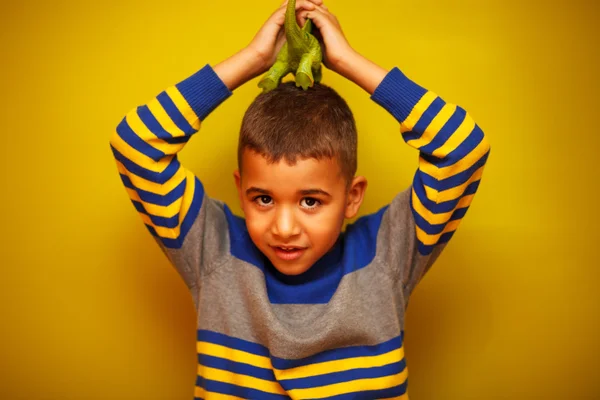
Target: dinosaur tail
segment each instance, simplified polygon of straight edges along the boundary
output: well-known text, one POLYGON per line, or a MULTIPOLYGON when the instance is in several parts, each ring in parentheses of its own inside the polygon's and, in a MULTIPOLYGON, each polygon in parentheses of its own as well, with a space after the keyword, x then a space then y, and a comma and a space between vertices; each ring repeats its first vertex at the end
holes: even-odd
POLYGON ((296 0, 289 0, 287 6, 284 25, 285 29, 286 36, 288 43, 292 44, 300 42, 302 38, 302 31, 296 20, 296 9, 295 11, 296 0))

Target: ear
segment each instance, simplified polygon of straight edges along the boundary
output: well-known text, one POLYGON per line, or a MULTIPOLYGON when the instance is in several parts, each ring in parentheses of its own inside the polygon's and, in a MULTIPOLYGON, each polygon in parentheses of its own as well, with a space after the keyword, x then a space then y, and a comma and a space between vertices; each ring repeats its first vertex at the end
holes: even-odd
POLYGON ((240 205, 240 206, 245 213, 244 206, 241 184, 241 176, 239 170, 240 169, 236 169, 233 174, 235 182, 236 188, 237 188, 240 205))
POLYGON ((346 206, 345 211, 345 218, 351 219, 357 214, 362 203, 367 186, 367 180, 362 176, 358 176, 353 178, 353 180, 348 191, 346 206))

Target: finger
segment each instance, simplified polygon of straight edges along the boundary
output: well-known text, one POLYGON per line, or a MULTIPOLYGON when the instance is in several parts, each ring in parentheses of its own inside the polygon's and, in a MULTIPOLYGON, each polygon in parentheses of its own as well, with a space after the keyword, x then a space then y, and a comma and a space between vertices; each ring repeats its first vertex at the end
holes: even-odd
MULTIPOLYGON (((323 5, 323 0, 308 0, 312 3, 316 5, 323 5)), ((287 0, 283 2, 282 5, 283 6, 287 5, 288 1, 289 0, 287 0)))
POLYGON ((332 15, 330 11, 329 13, 328 7, 324 5, 315 5, 315 8, 323 12, 324 13, 332 15))
POLYGON ((305 15, 307 19, 311 19, 316 27, 320 30, 324 28, 326 24, 330 24, 334 22, 332 20, 332 15, 323 10, 320 10, 318 7, 314 10, 306 11, 305 15))
MULTIPOLYGON (((295 5, 295 9, 297 10, 301 8, 306 9, 315 9, 313 8, 319 5, 322 4, 322 0, 298 0, 295 5)), ((285 2, 280 5, 279 9, 286 8, 287 8, 288 1, 286 0, 285 2)))
MULTIPOLYGON (((283 25, 285 13, 287 9, 287 5, 288 1, 286 0, 273 14, 272 16, 278 25, 283 25)), ((307 0, 300 0, 296 2, 295 8, 297 12, 302 9, 307 11, 314 10, 317 6, 313 3, 307 0)))

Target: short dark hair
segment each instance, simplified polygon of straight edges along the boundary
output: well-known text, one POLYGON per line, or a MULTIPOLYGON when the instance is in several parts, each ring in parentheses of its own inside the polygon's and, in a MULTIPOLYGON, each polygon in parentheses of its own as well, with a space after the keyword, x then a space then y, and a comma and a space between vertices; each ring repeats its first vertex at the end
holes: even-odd
POLYGON ((283 159, 293 165, 298 157, 302 159, 312 158, 319 159, 336 157, 348 184, 352 181, 357 168, 357 132, 354 117, 345 100, 331 87, 318 83, 304 91, 301 87, 296 87, 292 80, 279 85, 276 89, 258 95, 247 109, 243 118, 238 145, 238 166, 241 170, 242 153, 246 149, 250 149, 267 158, 268 162, 275 163, 283 159))

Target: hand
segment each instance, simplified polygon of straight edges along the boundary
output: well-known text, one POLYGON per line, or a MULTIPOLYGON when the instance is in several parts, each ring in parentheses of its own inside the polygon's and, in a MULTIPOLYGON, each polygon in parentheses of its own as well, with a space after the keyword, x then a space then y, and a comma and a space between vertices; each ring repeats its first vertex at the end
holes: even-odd
MULTIPOLYGON (((279 52, 286 40, 284 25, 286 8, 288 2, 286 0, 269 18, 264 24, 247 47, 247 49, 257 55, 260 62, 260 73, 266 72, 275 62, 279 52)), ((298 10, 307 11, 313 11, 319 6, 323 4, 323 0, 297 0, 295 6, 297 14, 298 10)), ((300 26, 303 26, 307 18, 301 18, 297 15, 297 20, 300 26)))
POLYGON ((300 16, 302 20, 310 18, 315 28, 312 33, 321 43, 323 54, 323 62, 326 67, 338 73, 342 74, 342 63, 357 55, 343 34, 340 24, 336 16, 332 14, 324 4, 318 4, 312 9, 301 12, 300 16))

